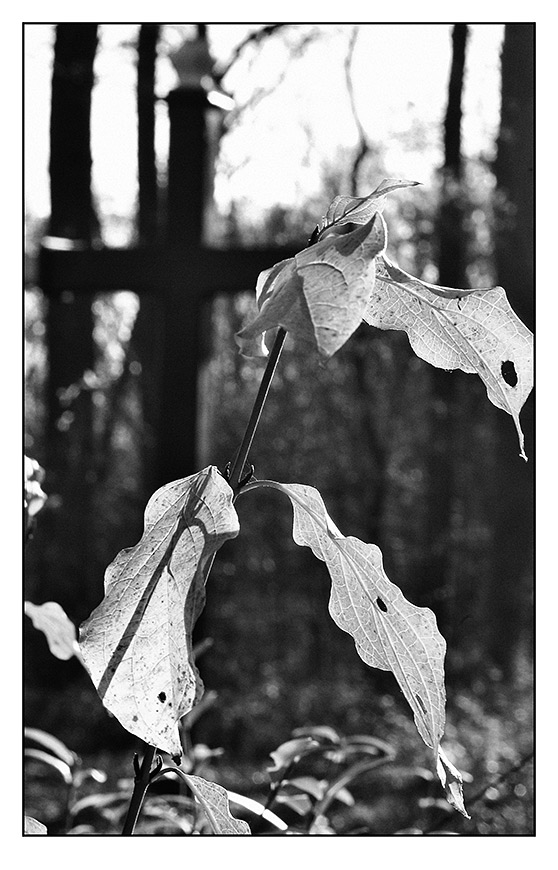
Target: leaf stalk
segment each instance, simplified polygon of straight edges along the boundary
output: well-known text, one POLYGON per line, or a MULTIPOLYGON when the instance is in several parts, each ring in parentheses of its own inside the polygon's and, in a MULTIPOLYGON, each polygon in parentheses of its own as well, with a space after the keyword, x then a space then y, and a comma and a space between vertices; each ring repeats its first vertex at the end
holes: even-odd
MULTIPOLYGON (((152 780, 152 766, 156 751, 156 747, 148 745, 146 749, 142 764, 138 769, 137 758, 134 758, 136 774, 134 781, 134 787, 122 832, 122 836, 129 836, 133 835, 139 814, 148 788, 152 780)), ((160 768, 160 764, 154 771, 155 775, 160 768)))
POLYGON ((285 340, 288 331, 279 326, 254 403, 250 417, 240 446, 228 475, 228 481, 236 497, 242 486, 241 481, 248 456, 271 384, 285 340))

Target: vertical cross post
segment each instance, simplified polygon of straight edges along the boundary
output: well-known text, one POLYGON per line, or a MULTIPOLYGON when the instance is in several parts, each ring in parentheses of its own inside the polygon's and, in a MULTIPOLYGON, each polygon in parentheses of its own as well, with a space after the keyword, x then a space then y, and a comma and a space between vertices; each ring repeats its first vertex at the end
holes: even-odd
MULTIPOLYGON (((185 283, 181 273, 169 274, 164 313, 161 392, 160 396, 159 457, 157 473, 159 484, 193 473, 197 468, 196 448, 198 395, 197 390, 197 375, 199 363, 199 328, 201 302, 195 266, 185 283)), ((208 172, 205 113, 207 106, 206 93, 200 85, 196 87, 179 87, 168 94, 170 133, 168 168, 167 240, 169 249, 200 249, 202 244, 206 181, 208 172)))

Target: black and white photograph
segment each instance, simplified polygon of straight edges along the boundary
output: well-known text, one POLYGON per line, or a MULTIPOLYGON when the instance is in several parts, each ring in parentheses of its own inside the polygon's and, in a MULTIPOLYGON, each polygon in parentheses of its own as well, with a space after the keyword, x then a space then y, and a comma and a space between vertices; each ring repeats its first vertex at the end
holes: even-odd
POLYGON ((414 837, 534 838, 535 470, 535 22, 185 23, 22 22, 24 274, 23 313, 23 439, 22 754, 22 837, 163 837, 208 836, 263 838, 294 838, 287 861, 311 855, 317 837, 388 838, 415 844, 414 837))

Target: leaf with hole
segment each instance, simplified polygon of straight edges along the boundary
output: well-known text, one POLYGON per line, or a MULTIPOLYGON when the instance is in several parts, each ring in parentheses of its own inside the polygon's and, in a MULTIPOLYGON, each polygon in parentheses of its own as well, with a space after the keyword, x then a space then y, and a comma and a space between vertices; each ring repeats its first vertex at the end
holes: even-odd
POLYGON ((362 321, 374 279, 375 258, 384 249, 386 242, 385 224, 380 214, 374 213, 369 221, 346 234, 328 237, 260 275, 257 286, 258 314, 255 319, 241 330, 236 337, 244 355, 265 355, 265 346, 261 341, 265 332, 280 326, 293 334, 294 338, 313 346, 324 359, 330 358, 346 342, 362 321))
POLYGON ((252 489, 262 486, 270 486, 286 494, 291 500, 294 515, 293 538, 296 544, 310 547, 316 556, 326 563, 332 582, 329 612, 336 624, 353 637, 359 655, 367 665, 393 672, 414 714, 415 723, 424 742, 436 752, 444 729, 445 715, 444 660, 446 645, 437 628, 435 616, 429 609, 415 606, 405 599, 400 589, 389 581, 383 569, 381 552, 377 546, 365 543, 354 537, 344 537, 331 520, 319 492, 312 487, 299 484, 283 484, 272 481, 258 481, 248 486, 252 489))
MULTIPOLYGON (((377 546, 365 543, 354 537, 344 537, 329 516, 319 492, 310 486, 259 480, 246 488, 272 487, 288 495, 293 507, 293 539, 298 545, 307 546, 326 564, 332 581, 329 611, 337 625, 352 636, 359 656, 368 665, 392 672, 413 712, 416 727, 425 744, 434 750, 438 773, 452 805, 465 814, 460 784, 462 780, 459 772, 447 759, 440 746, 445 724, 444 660, 446 645, 437 628, 435 616, 428 608, 417 607, 405 599, 400 589, 389 581, 383 569, 381 552, 377 546)), ((373 768, 389 759, 390 755, 377 760, 360 762, 354 770, 373 768)))
POLYGON ((519 414, 533 386, 533 336, 512 310, 503 287, 481 290, 456 290, 426 283, 406 273, 383 256, 378 256, 376 266, 376 278, 364 317, 367 323, 378 328, 405 330, 415 353, 430 364, 446 370, 460 369, 468 373, 477 373, 485 384, 490 402, 512 415, 518 434, 521 454, 525 459, 523 435, 519 421, 519 414))
POLYGON ((149 744, 176 756, 182 753, 177 723, 194 705, 204 690, 192 654, 192 631, 205 602, 205 581, 215 553, 224 542, 238 534, 238 518, 232 504, 233 492, 215 467, 209 466, 201 472, 163 486, 151 498, 146 508, 144 534, 135 547, 121 551, 107 569, 105 576, 105 597, 80 629, 80 647, 84 661, 105 707, 131 732, 149 744))

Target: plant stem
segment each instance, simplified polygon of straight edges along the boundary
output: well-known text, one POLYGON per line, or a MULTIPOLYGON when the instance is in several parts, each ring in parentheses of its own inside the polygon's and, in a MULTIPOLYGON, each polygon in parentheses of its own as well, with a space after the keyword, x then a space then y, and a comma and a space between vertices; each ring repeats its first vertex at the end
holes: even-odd
POLYGON ((265 812, 270 809, 274 802, 276 797, 280 790, 284 782, 288 780, 296 764, 294 759, 289 762, 281 777, 281 778, 274 783, 272 782, 269 789, 265 803, 261 812, 252 826, 252 833, 255 834, 259 833, 262 829, 265 821, 265 812))
POLYGON ((253 440, 277 365, 287 333, 285 329, 279 327, 260 385, 245 432, 243 439, 231 469, 229 477, 229 484, 235 493, 238 494, 239 484, 253 440))
POLYGON ((142 764, 134 780, 134 787, 122 833, 122 835, 132 835, 145 797, 146 792, 151 780, 151 768, 156 751, 156 747, 148 745, 146 749, 142 764))

